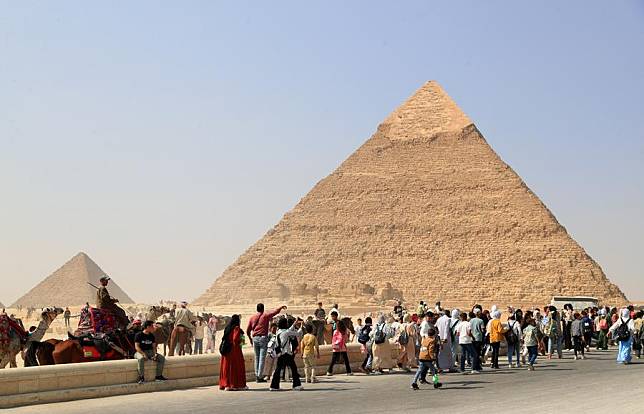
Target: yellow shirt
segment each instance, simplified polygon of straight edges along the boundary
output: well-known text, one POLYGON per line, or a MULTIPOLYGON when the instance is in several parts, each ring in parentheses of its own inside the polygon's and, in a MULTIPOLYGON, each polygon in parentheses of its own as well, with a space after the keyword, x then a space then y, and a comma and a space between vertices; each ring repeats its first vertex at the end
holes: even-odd
POLYGON ((314 335, 310 334, 306 334, 303 338, 301 343, 303 355, 304 356, 314 355, 315 350, 318 346, 317 338, 314 335))
POLYGON ((490 334, 490 342, 500 342, 504 340, 504 335, 503 335, 506 330, 503 327, 502 323, 497 319, 493 319, 491 323, 490 334))

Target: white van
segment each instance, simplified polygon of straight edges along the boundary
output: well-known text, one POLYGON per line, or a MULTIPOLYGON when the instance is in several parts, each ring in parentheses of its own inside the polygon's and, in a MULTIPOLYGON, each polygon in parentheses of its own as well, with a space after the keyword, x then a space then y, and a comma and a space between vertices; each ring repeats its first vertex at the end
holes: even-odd
POLYGON ((579 311, 583 310, 585 308, 589 308, 594 307, 598 305, 598 299, 593 297, 575 296, 554 296, 552 299, 551 304, 559 310, 563 309, 565 304, 571 304, 574 310, 579 311))

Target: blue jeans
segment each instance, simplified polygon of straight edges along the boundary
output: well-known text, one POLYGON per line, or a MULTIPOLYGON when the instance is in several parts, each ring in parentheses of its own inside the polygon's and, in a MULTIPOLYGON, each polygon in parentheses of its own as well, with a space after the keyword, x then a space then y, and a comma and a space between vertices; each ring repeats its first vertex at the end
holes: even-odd
POLYGON ((252 338, 255 356, 255 370, 256 378, 263 378, 264 374, 263 372, 264 368, 264 364, 267 352, 268 340, 269 340, 268 336, 255 336, 252 338))
POLYGON ((193 352, 193 354, 202 354, 203 352, 203 339, 195 339, 195 344, 193 352))
POLYGON ((419 360, 419 365, 412 384, 416 384, 420 379, 426 381, 426 376, 429 370, 433 376, 437 371, 433 361, 427 360, 419 360))
POLYGON ((515 355, 516 357, 516 362, 518 366, 520 363, 520 347, 521 349, 520 343, 515 343, 517 344, 511 344, 513 345, 508 344, 507 354, 508 360, 508 364, 512 366, 513 358, 515 355))
POLYGON ((465 371, 465 363, 468 358, 471 358, 471 365, 474 370, 478 365, 478 354, 477 356, 473 343, 467 344, 460 344, 461 348, 463 352, 460 362, 460 369, 462 372, 465 371))
POLYGON ((528 363, 533 366, 537 359, 538 353, 538 347, 539 346, 535 345, 533 346, 529 346, 527 347, 529 356, 528 359, 528 363))
POLYGON ((555 350, 556 349, 558 356, 561 357, 562 355, 562 336, 556 337, 549 336, 548 347, 548 355, 552 355, 555 350))

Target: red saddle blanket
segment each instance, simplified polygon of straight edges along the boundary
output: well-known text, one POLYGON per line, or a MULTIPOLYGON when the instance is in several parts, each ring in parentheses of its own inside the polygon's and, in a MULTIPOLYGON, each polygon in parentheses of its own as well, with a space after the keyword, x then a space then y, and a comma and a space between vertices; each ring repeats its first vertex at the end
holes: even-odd
POLYGON ((112 331, 116 328, 116 322, 113 314, 109 310, 97 308, 84 308, 81 312, 77 333, 86 333, 90 332, 97 333, 104 333, 112 331))
POLYGON ((111 349, 101 356, 100 351, 94 346, 86 345, 82 347, 83 353, 83 357, 87 360, 106 360, 119 359, 120 356, 115 350, 111 349))
POLYGON ((22 340, 26 339, 27 333, 19 323, 12 319, 7 315, 0 315, 0 349, 4 349, 8 347, 10 340, 10 335, 11 331, 15 332, 22 340))

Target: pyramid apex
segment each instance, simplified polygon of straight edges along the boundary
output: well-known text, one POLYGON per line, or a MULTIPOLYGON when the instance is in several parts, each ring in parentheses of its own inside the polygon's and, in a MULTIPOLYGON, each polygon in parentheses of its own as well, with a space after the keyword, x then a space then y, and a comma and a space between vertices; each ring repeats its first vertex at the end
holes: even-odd
POLYGON ((381 126, 387 137, 392 140, 405 140, 431 136, 441 132, 458 131, 473 123, 444 90, 437 81, 431 80, 426 82, 408 99, 385 119, 381 126))

